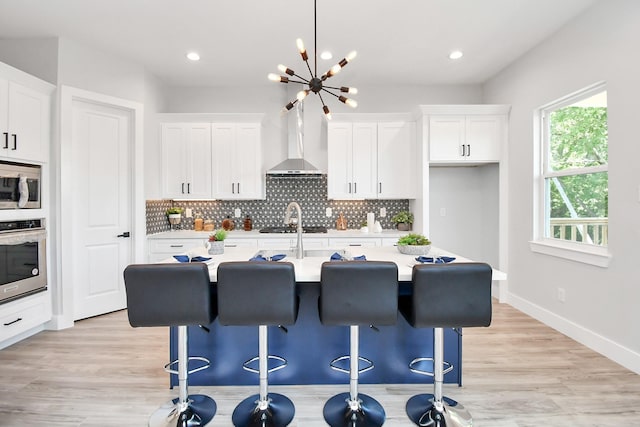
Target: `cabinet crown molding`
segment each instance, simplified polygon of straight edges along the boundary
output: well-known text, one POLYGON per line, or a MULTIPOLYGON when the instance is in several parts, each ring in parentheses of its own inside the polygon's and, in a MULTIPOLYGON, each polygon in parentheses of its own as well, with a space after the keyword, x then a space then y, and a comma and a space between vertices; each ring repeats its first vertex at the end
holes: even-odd
POLYGON ((264 117, 264 113, 158 113, 157 118, 159 122, 168 123, 175 123, 179 122, 188 123, 194 123, 198 122, 203 123, 261 123, 264 117))
POLYGON ((508 115, 512 106, 508 105, 498 104, 465 104, 463 105, 418 105, 418 115, 431 115, 435 114, 442 115, 449 114, 454 115, 485 115, 489 114, 502 115, 508 115))

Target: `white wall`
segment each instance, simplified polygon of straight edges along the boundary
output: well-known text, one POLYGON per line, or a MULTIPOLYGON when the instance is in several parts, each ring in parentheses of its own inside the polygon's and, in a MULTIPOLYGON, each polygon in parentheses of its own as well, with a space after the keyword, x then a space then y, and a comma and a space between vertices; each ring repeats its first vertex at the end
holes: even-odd
POLYGON ((11 65, 23 71, 55 85, 57 81, 58 49, 58 38, 34 38, 32 39, 0 39, 0 61, 11 65))
POLYGON ((636 371, 640 372, 640 276, 637 269, 640 237, 640 169, 637 164, 640 154, 638 136, 640 58, 637 53, 640 36, 640 2, 633 0, 608 0, 599 2, 560 31, 489 81, 484 88, 484 103, 512 104, 509 128, 509 301, 514 305, 636 371), (607 81, 609 116, 609 250, 613 256, 609 268, 601 268, 530 252, 529 245, 533 231, 533 112, 537 107, 600 81, 607 81), (556 299, 558 286, 566 289, 566 302, 562 303, 556 299))
POLYGON ((430 167, 429 172, 430 197, 429 204, 429 237, 435 245, 471 259, 488 263, 497 269, 499 265, 499 250, 498 246, 499 224, 499 168, 498 163, 474 167, 430 167))

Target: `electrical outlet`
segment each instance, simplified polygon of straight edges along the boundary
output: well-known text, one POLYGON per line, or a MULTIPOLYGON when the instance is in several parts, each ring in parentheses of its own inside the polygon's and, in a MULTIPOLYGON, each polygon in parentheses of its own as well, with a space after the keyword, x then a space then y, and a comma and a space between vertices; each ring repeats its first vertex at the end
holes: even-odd
POLYGON ((381 207, 380 210, 379 216, 382 217, 386 217, 386 209, 385 207, 381 207))
POLYGON ((185 211, 185 217, 187 218, 191 218, 192 216, 192 209, 190 208, 186 208, 185 211))
POLYGON ((325 212, 325 216, 327 217, 331 217, 332 215, 332 209, 331 207, 327 207, 325 212))
POLYGON ((236 207, 234 211, 234 215, 236 218, 240 218, 241 216, 241 209, 237 208, 236 207))
POLYGON ((446 215, 446 208, 442 207, 441 209, 440 207, 440 215, 441 217, 445 217, 446 215))
POLYGON ((566 293, 564 288, 558 288, 557 291, 557 297, 560 302, 564 303, 566 300, 566 293))

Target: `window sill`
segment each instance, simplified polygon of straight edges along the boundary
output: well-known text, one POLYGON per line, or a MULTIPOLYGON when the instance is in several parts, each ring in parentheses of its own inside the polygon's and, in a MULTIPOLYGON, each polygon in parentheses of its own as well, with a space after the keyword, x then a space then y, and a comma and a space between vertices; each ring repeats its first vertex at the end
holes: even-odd
POLYGON ((604 268, 608 268, 612 256, 606 247, 598 247, 590 245, 572 242, 566 242, 550 239, 544 239, 529 242, 531 251, 538 253, 549 255, 554 257, 568 259, 574 261, 596 266, 604 268))

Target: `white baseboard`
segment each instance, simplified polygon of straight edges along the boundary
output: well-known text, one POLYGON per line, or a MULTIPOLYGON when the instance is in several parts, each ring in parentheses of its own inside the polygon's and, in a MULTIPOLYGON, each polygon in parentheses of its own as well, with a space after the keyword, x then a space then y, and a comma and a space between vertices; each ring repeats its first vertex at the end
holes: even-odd
POLYGON ((613 341, 599 334, 541 307, 513 294, 509 293, 507 297, 507 303, 515 308, 532 317, 591 349, 610 359, 635 373, 640 374, 640 354, 613 341))
POLYGON ((45 325, 45 329, 50 330, 60 330, 70 328, 74 326, 74 322, 72 320, 70 323, 66 316, 59 315, 53 315, 51 320, 45 325))

